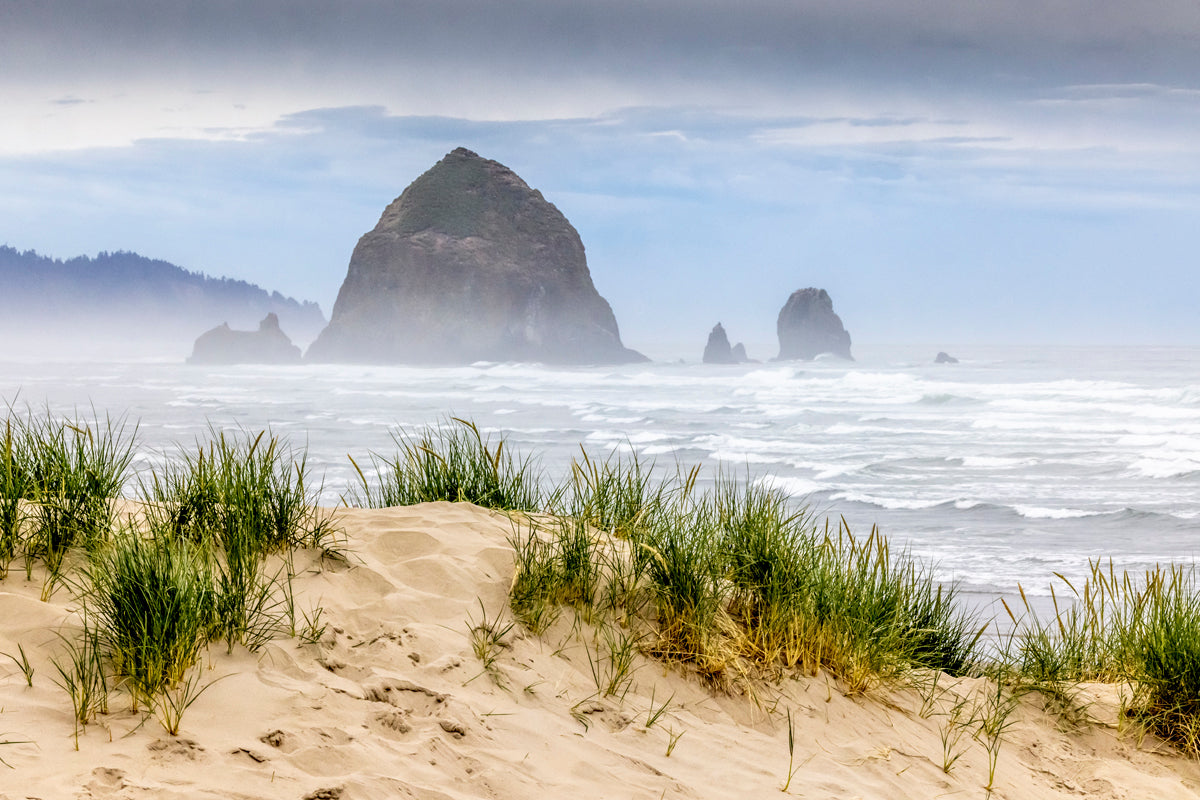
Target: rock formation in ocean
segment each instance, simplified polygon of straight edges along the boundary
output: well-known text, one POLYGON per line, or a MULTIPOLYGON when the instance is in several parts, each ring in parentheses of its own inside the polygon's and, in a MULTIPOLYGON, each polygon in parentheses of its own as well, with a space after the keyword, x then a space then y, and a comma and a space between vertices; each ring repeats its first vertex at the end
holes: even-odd
POLYGON ((942 364, 955 364, 959 363, 958 359, 950 355, 943 351, 939 351, 935 358, 935 363, 942 364))
POLYGON ((719 321, 710 332, 702 357, 703 363, 724 364, 744 363, 749 361, 744 345, 740 342, 731 348, 726 332, 719 321))
POLYGON ((777 326, 780 350, 777 360, 810 360, 821 354, 830 354, 853 361, 850 350, 851 340, 839 316, 834 312, 831 299, 825 289, 805 288, 792 293, 778 315, 777 326))
POLYGON ((418 178, 384 211, 376 227, 358 240, 328 325, 309 349, 307 358, 319 361, 427 363, 468 363, 476 361, 534 361, 563 364, 591 364, 645 361, 642 355, 622 345, 613 311, 593 285, 580 236, 560 211, 507 167, 459 147, 418 178))
POLYGON ((188 363, 194 364, 293 363, 301 361, 301 352, 281 329, 277 315, 270 312, 260 323, 257 331, 232 330, 227 322, 207 331, 197 338, 188 363))
POLYGON ((709 334, 702 358, 703 363, 718 364, 731 364, 735 362, 730 344, 723 326, 718 322, 709 334))

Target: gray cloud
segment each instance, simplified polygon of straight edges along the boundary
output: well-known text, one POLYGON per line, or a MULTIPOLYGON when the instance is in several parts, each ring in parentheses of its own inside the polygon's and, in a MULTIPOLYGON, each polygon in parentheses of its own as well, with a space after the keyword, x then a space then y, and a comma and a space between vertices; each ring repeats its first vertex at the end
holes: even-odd
POLYGON ((254 2, 124 0, 21 2, 3 0, 0 60, 25 81, 43 75, 64 79, 93 73, 191 76, 256 73, 319 80, 341 73, 381 83, 428 80, 440 90, 488 70, 517 77, 568 78, 599 75, 648 87, 691 80, 758 81, 776 87, 792 82, 870 79, 884 85, 916 81, 934 87, 981 81, 998 88, 1036 83, 1189 83, 1200 73, 1200 15, 1194 2, 1163 0, 1141 3, 1088 0, 1011 0, 1001 3, 965 3, 960 0, 806 2, 758 0, 736 4, 714 0, 618 0, 564 3, 559 0, 433 0, 424 2, 261 0, 254 2))

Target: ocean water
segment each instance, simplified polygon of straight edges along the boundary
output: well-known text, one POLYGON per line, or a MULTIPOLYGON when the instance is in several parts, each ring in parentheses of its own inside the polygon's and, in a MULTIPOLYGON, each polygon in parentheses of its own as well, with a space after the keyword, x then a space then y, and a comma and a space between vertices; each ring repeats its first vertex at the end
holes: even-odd
POLYGON ((1200 548, 1200 348, 959 348, 957 365, 934 365, 929 348, 859 348, 859 360, 717 366, 661 363, 603 368, 549 368, 533 365, 487 364, 441 369, 379 366, 191 367, 175 363, 0 363, 0 397, 19 406, 126 416, 139 424, 139 465, 146 466, 205 435, 208 426, 272 430, 308 447, 311 468, 324 478, 325 501, 335 504, 354 478, 348 455, 365 464, 371 452, 392 453, 391 431, 419 427, 452 414, 472 418, 486 431, 503 431, 521 453, 538 453, 548 476, 563 476, 582 445, 594 456, 629 447, 665 466, 703 464, 709 476, 718 467, 774 482, 822 514, 844 517, 853 530, 865 533, 874 526, 984 605, 1021 587, 1033 597, 1046 597, 1056 572, 1074 580, 1086 574, 1089 559, 1112 559, 1116 568, 1137 571, 1168 562, 1192 562, 1200 548))

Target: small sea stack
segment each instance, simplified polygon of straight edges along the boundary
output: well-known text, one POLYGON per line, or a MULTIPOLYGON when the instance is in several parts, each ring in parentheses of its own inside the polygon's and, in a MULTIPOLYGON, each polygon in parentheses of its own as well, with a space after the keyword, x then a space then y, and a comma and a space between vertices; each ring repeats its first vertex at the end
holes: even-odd
POLYGON ((805 288, 792 293, 779 313, 777 327, 780 349, 777 360, 811 360, 822 354, 829 354, 849 360, 853 360, 850 349, 851 339, 840 318, 834 311, 832 301, 825 289, 805 288))
POLYGON ((234 330, 226 323, 208 330, 196 339, 191 356, 186 361, 190 364, 241 364, 245 363, 276 364, 295 363, 301 361, 301 352, 281 329, 278 317, 275 313, 269 313, 260 323, 257 331, 234 330))
POLYGON ((934 360, 936 364, 955 364, 960 363, 958 359, 943 351, 939 351, 934 360))
POLYGON ((702 361, 707 364, 734 364, 748 361, 744 345, 739 343, 731 348, 727 333, 719 321, 710 332, 703 354, 702 361))

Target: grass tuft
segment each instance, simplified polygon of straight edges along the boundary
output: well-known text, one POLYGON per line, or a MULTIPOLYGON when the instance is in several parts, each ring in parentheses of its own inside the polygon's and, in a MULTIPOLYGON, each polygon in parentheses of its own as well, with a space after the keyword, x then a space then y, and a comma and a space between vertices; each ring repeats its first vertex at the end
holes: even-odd
POLYGON ((108 538, 115 518, 114 502, 122 493, 134 450, 137 425, 130 427, 123 418, 59 419, 47 411, 37 416, 30 410, 20 417, 10 409, 0 444, 0 575, 4 575, 19 550, 25 555, 27 573, 31 573, 34 561, 39 560, 47 567, 42 599, 48 599, 63 577, 66 560, 77 550, 92 551, 108 538))
POLYGON ((139 482, 139 493, 155 523, 173 532, 176 536, 197 542, 213 540, 221 548, 228 549, 228 540, 235 539, 259 554, 282 552, 290 548, 313 548, 336 551, 337 527, 334 519, 318 508, 321 484, 314 486, 307 466, 307 449, 293 447, 288 440, 265 430, 255 434, 240 430, 227 432, 212 430, 208 443, 198 443, 194 450, 184 451, 139 482))
POLYGON ((438 501, 467 502, 489 508, 514 511, 538 511, 543 502, 539 471, 531 458, 517 456, 507 447, 503 436, 493 443, 490 437, 483 435, 474 422, 452 417, 446 423, 424 428, 413 436, 399 431, 391 435, 398 450, 392 459, 371 455, 376 479, 371 481, 354 460, 350 459, 358 474, 359 484, 351 494, 352 503, 366 507, 379 508, 438 501))
POLYGON ((85 571, 88 585, 85 597, 90 625, 94 625, 102 651, 111 664, 115 675, 125 680, 135 707, 153 708, 157 696, 183 679, 216 627, 213 581, 209 559, 192 542, 165 537, 147 538, 128 528, 116 537, 111 546, 99 552, 85 571))

